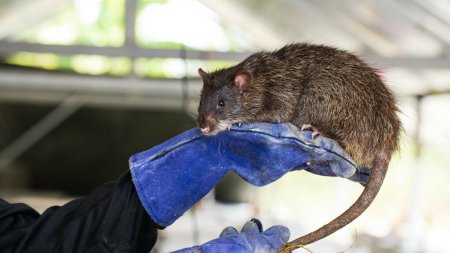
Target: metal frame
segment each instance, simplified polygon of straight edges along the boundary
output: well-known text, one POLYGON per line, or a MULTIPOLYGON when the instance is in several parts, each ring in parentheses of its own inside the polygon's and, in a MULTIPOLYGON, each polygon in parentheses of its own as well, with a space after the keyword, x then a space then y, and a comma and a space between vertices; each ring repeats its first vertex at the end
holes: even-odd
POLYGON ((0 100, 7 101, 38 103, 56 104, 63 100, 68 94, 76 93, 87 98, 86 103, 87 106, 112 106, 127 107, 154 108, 166 110, 180 110, 187 106, 189 112, 195 111, 195 105, 201 88, 201 84, 199 80, 189 80, 189 89, 183 90, 183 83, 177 79, 140 79, 128 77, 124 78, 101 76, 91 76, 62 73, 55 73, 35 71, 28 71, 26 75, 21 71, 10 71, 0 70, 0 100), (182 101, 183 96, 186 96, 187 102, 182 101))
MULTIPOLYGON (((180 50, 168 49, 161 49, 145 48, 139 47, 133 44, 126 44, 121 47, 101 47, 77 45, 54 45, 36 44, 21 42, 13 42, 2 40, 0 40, 0 55, 7 55, 20 52, 50 53, 64 55, 97 55, 113 57, 119 57, 123 56, 133 58, 143 57, 146 58, 180 58, 180 50)), ((249 52, 225 52, 213 51, 191 50, 186 50, 186 58, 189 59, 216 60, 226 60, 233 61, 242 60, 250 54, 249 52)))

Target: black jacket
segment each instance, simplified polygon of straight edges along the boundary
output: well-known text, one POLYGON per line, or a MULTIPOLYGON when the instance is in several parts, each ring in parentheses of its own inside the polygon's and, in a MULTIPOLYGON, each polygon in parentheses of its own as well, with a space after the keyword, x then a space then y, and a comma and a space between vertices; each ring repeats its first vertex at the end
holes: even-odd
POLYGON ((151 219, 141 205, 133 184, 130 173, 126 172, 115 182, 108 183, 97 188, 84 198, 74 200, 60 207, 50 207, 41 215, 29 206, 25 204, 10 204, 0 198, 0 253, 15 252, 88 252, 96 253, 111 252, 149 252, 156 242, 157 236, 157 226, 151 219))

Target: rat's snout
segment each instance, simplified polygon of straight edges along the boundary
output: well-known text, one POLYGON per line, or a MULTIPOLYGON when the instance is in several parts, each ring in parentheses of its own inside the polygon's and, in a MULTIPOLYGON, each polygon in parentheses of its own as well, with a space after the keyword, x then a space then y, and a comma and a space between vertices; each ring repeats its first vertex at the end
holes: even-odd
POLYGON ((214 132, 216 129, 218 122, 215 118, 209 115, 210 116, 202 117, 200 119, 200 128, 203 134, 208 135, 214 133, 214 132))
POLYGON ((201 128, 202 133, 207 134, 209 133, 211 128, 209 126, 205 126, 207 127, 201 128))

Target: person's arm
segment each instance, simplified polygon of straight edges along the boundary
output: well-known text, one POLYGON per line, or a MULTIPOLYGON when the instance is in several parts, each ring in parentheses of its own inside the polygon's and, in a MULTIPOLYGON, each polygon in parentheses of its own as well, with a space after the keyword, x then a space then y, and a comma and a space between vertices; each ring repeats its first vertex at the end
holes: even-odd
POLYGON ((25 204, 10 204, 0 199, 0 248, 2 253, 13 252, 90 252, 94 253, 111 252, 149 252, 155 243, 157 236, 157 226, 151 219, 144 209, 136 193, 135 188, 132 182, 130 172, 126 171, 117 181, 105 184, 94 190, 86 197, 74 200, 60 207, 50 207, 41 215, 25 204))

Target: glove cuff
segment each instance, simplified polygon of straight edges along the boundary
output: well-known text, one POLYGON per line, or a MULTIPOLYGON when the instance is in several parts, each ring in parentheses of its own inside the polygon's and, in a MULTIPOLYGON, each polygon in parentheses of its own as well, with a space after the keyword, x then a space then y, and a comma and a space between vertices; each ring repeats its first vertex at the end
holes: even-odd
POLYGON ((193 205, 206 195, 223 176, 227 171, 217 167, 214 161, 211 161, 210 157, 214 157, 215 148, 214 150, 215 143, 207 143, 205 146, 205 141, 214 141, 216 138, 197 138, 201 136, 199 129, 192 129, 160 145, 146 151, 137 154, 131 157, 129 162, 132 177, 136 190, 144 208, 147 212, 157 224, 163 227, 169 226, 193 205), (197 142, 202 139, 201 143, 197 142))

